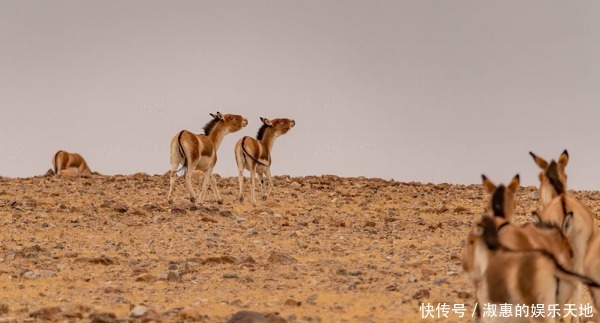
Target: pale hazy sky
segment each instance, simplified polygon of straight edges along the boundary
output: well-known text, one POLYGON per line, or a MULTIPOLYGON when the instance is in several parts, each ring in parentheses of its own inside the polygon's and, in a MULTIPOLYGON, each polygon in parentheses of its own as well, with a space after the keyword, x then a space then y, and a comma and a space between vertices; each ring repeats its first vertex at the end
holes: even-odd
POLYGON ((597 144, 600 132, 600 1, 588 1, 230 1, 0 1, 0 7, 0 107, 2 115, 0 176, 18 177, 40 175, 50 168, 52 155, 59 149, 82 153, 93 170, 106 174, 143 172, 163 174, 169 168, 169 141, 181 128, 200 133, 211 112, 236 113, 248 117, 249 126, 223 140, 215 172, 228 176, 236 175, 233 145, 242 135, 256 135, 260 116, 295 118, 297 126, 274 143, 272 174, 366 176, 405 181, 479 183, 481 172, 498 182, 506 182, 518 171, 525 185, 537 184, 537 170, 527 153, 530 149, 544 157, 556 158, 564 148, 570 149, 569 186, 574 189, 600 189, 600 151, 597 144))

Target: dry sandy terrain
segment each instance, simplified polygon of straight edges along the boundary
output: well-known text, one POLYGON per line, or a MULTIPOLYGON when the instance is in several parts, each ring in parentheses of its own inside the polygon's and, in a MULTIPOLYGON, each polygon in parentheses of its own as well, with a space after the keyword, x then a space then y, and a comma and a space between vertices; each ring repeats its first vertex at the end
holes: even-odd
MULTIPOLYGON (((62 320, 108 322, 112 320, 163 321, 223 322, 239 311, 277 312, 290 322, 408 322, 421 320, 420 302, 430 303, 465 304, 468 317, 474 303, 473 290, 462 276, 460 265, 464 238, 472 223, 482 212, 487 196, 480 185, 439 185, 329 176, 296 178, 276 177, 273 196, 255 207, 237 202, 237 178, 223 178, 218 181, 225 204, 214 203, 211 191, 204 205, 196 206, 189 202, 182 179, 178 181, 173 205, 166 203, 168 177, 137 174, 132 176, 100 176, 92 178, 68 178, 40 177, 21 179, 0 178, 0 322, 13 321, 62 320)), ((527 186, 518 192, 518 221, 526 221, 539 204, 536 188, 527 186)), ((596 212, 600 209, 600 192, 574 192, 596 212)), ((456 315, 450 314, 452 320, 461 322, 456 315)))

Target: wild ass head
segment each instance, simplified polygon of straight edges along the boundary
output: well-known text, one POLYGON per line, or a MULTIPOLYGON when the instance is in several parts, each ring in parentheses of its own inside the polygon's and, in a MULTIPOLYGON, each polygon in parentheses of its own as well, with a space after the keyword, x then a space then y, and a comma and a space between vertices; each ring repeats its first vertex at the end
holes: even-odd
POLYGON ((553 160, 549 163, 547 161, 531 152, 529 153, 532 157, 537 166, 541 169, 541 171, 538 176, 540 181, 540 196, 543 206, 547 206, 553 198, 563 193, 566 193, 567 187, 567 176, 565 171, 569 158, 567 150, 564 150, 557 161, 553 160))
POLYGON ((482 175, 482 181, 485 189, 490 195, 490 200, 488 204, 488 212, 490 216, 496 216, 504 218, 510 222, 512 222, 515 216, 516 205, 515 198, 515 194, 520 182, 520 178, 517 173, 511 181, 508 186, 501 185, 497 186, 484 175, 482 175))

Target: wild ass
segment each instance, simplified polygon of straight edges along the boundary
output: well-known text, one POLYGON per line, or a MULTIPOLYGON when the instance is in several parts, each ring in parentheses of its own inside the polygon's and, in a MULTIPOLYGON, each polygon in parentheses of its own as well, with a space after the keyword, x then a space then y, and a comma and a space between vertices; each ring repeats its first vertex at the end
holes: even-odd
POLYGON ((540 157, 530 152, 535 162, 542 169, 539 175, 540 183, 540 197, 544 208, 540 214, 541 221, 550 222, 561 227, 564 235, 568 237, 574 252, 574 265, 576 271, 581 272, 583 268, 583 259, 594 230, 594 215, 588 207, 576 198, 567 194, 567 176, 565 172, 565 168, 569 159, 568 153, 565 149, 560 156, 558 163, 553 160, 549 163, 540 157))
MULTIPOLYGON (((539 175, 540 185, 539 193, 543 209, 539 216, 542 221, 549 222, 561 227, 564 235, 568 238, 573 250, 573 258, 574 270, 580 273, 584 272, 584 261, 587 250, 595 228, 594 221, 594 215, 588 207, 576 198, 567 194, 567 177, 565 170, 569 160, 569 154, 565 149, 559 157, 558 162, 551 160, 550 163, 531 152, 530 153, 535 163, 541 170, 539 175)), ((581 285, 578 285, 575 294, 575 299, 573 303, 580 304, 580 295, 581 285)))
POLYGON ((188 190, 190 194, 190 200, 195 203, 196 195, 191 183, 192 175, 194 170, 199 170, 204 172, 204 179, 202 189, 200 196, 200 203, 203 203, 209 181, 217 202, 223 203, 216 185, 216 179, 212 176, 212 172, 217 160, 217 151, 222 140, 227 134, 238 131, 247 125, 248 121, 242 115, 226 114, 224 115, 219 112, 216 114, 209 114, 214 118, 203 127, 204 134, 195 134, 184 129, 172 138, 170 149, 171 152, 170 157, 171 166, 170 173, 170 186, 167 200, 171 203, 174 184, 177 178, 176 174, 178 170, 179 165, 183 165, 180 170, 185 174, 185 179, 188 190))
POLYGON ((59 150, 54 156, 52 160, 53 165, 53 169, 56 175, 57 176, 61 175, 70 176, 88 176, 93 175, 87 163, 83 157, 79 154, 75 153, 71 153, 61 150, 59 150))
POLYGON ((258 131, 256 139, 246 136, 241 139, 236 143, 235 150, 235 155, 238 168, 239 184, 239 201, 243 203, 243 173, 244 169, 248 169, 250 173, 251 188, 250 186, 252 204, 256 206, 255 187, 255 179, 257 175, 260 177, 261 185, 262 199, 265 201, 270 194, 273 187, 273 183, 270 170, 271 162, 271 153, 272 147, 276 138, 288 132, 291 128, 295 126, 295 121, 291 119, 281 118, 269 120, 261 117, 260 119, 263 124, 258 131), (265 173, 269 183, 266 195, 264 191, 264 181, 263 176, 265 173))
POLYGON ((488 213, 491 216, 504 218, 510 222, 514 222, 516 206, 515 199, 515 195, 520 183, 520 178, 518 174, 512 179, 508 186, 501 185, 497 186, 484 175, 482 173, 482 182, 485 189, 490 195, 490 200, 487 207, 488 213))
MULTIPOLYGON (((583 273, 591 278, 596 280, 600 280, 600 233, 596 232, 592 238, 588 246, 585 256, 583 265, 584 269, 583 273)), ((600 311, 600 289, 594 288, 590 288, 590 291, 596 312, 600 311)))
MULTIPOLYGON (((514 226, 506 221, 504 227, 496 225, 499 219, 484 215, 479 222, 475 224, 469 233, 464 252, 463 267, 468 278, 474 283, 477 293, 477 301, 481 304, 546 304, 559 304, 561 309, 572 298, 576 286, 580 281, 598 288, 598 283, 573 271, 569 264, 559 260, 557 255, 565 259, 571 251, 568 242, 557 229, 547 225, 542 225, 537 232, 544 233, 538 237, 553 245, 550 249, 508 239, 506 235, 502 236, 501 231, 514 226), (513 246, 509 247, 504 244, 510 242, 513 246)), ((513 314, 510 318, 515 319, 513 314)))

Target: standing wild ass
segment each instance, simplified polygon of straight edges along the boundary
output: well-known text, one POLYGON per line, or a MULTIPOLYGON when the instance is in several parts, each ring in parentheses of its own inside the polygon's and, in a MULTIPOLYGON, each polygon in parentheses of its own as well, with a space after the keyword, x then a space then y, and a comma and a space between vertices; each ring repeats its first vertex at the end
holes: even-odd
POLYGON ((294 119, 281 118, 269 120, 261 117, 262 125, 257 134, 256 139, 246 136, 241 139, 236 143, 235 150, 235 155, 238 168, 239 184, 239 200, 243 203, 243 197, 242 193, 243 185, 243 170, 247 168, 250 172, 251 188, 250 186, 252 204, 256 206, 255 187, 255 179, 257 174, 260 177, 261 183, 262 200, 266 200, 270 194, 273 187, 273 183, 270 171, 271 161, 271 152, 274 142, 277 137, 286 133, 295 125, 294 119), (264 193, 263 176, 265 173, 269 184, 266 194, 264 193))
POLYGON ((212 172, 217 160, 217 151, 222 140, 227 134, 238 131, 247 125, 248 121, 242 115, 226 114, 222 114, 218 111, 217 114, 209 114, 214 118, 204 126, 204 134, 195 134, 186 130, 182 130, 172 139, 170 147, 170 160, 171 164, 170 175, 170 186, 167 200, 172 203, 172 193, 176 179, 179 165, 183 165, 181 169, 185 175, 185 179, 188 190, 190 194, 190 200, 195 203, 196 195, 191 183, 192 175, 194 170, 201 170, 204 174, 204 179, 202 189, 200 196, 200 203, 203 203, 209 181, 217 202, 223 203, 216 185, 216 179, 212 176, 212 172))
MULTIPOLYGON (((587 206, 571 195, 567 194, 567 177, 565 170, 569 160, 568 150, 564 150, 559 157, 558 162, 552 160, 548 163, 547 161, 531 152, 529 153, 536 164, 541 170, 539 175, 540 185, 539 193, 543 209, 539 216, 542 221, 549 222, 561 227, 562 232, 568 239, 573 250, 573 258, 574 270, 579 273, 584 272, 584 261, 587 250, 594 232, 595 225, 594 220, 595 216, 587 206)), ((574 304, 580 304, 580 291, 581 285, 579 285, 575 294, 574 304)))

